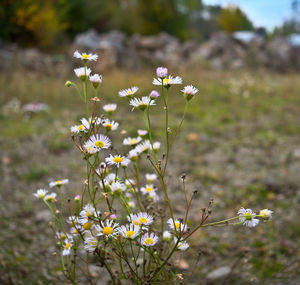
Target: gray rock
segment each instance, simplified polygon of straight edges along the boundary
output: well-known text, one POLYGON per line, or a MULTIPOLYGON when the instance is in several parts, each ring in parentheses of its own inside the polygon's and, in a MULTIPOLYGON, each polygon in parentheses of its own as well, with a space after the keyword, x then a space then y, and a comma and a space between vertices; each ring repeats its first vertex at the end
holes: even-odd
POLYGON ((45 210, 38 211, 36 214, 36 220, 39 222, 47 222, 51 220, 52 219, 52 215, 49 209, 45 209, 45 210))
POLYGON ((217 280, 223 278, 228 275, 231 271, 231 268, 228 266, 225 266, 218 268, 214 270, 207 274, 207 279, 210 280, 217 280))

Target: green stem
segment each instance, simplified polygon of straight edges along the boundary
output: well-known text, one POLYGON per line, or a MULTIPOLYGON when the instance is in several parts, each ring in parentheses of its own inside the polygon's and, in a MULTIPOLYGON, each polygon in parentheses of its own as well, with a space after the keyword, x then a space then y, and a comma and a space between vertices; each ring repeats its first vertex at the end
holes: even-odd
POLYGON ((85 75, 85 79, 83 85, 84 94, 86 107, 87 118, 89 121, 89 112, 88 103, 87 88, 87 77, 86 73, 87 69, 86 63, 84 62, 85 75))
POLYGON ((176 140, 177 137, 180 131, 182 125, 185 118, 186 113, 188 108, 189 101, 186 101, 186 102, 183 115, 179 125, 176 131, 173 139, 170 146, 171 147, 176 140))

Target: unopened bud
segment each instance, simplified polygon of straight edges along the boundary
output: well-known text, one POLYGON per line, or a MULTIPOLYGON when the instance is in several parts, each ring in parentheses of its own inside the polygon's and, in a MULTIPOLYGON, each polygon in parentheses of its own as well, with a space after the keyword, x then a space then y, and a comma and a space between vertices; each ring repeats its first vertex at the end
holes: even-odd
POLYGON ((70 87, 72 84, 72 82, 70 81, 66 81, 65 85, 66 87, 70 87))

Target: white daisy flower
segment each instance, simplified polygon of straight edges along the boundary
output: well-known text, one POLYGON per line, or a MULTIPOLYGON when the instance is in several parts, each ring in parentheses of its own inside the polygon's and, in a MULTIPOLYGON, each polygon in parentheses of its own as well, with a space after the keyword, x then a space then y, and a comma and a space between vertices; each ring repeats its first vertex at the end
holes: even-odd
POLYGON ((157 175, 155 174, 151 174, 147 173, 145 176, 148 183, 149 182, 150 183, 157 179, 157 175))
POLYGON ((103 183, 102 182, 101 180, 99 183, 100 187, 103 188, 103 185, 104 182, 104 186, 106 190, 109 190, 110 185, 115 182, 119 180, 117 176, 117 179, 114 173, 111 173, 109 174, 103 179, 103 183))
POLYGON ((54 186, 60 187, 65 184, 69 183, 69 179, 62 179, 64 180, 51 181, 49 184, 50 188, 56 187, 54 186))
POLYGON ((61 240, 65 240, 67 238, 72 239, 72 238, 69 234, 65 234, 64 232, 57 231, 59 232, 56 232, 56 235, 57 239, 61 240))
POLYGON ((80 226, 79 217, 73 216, 69 216, 67 220, 67 223, 71 224, 73 226, 80 226))
POLYGON ((153 150, 157 152, 159 150, 160 146, 160 142, 154 142, 153 145, 153 150))
POLYGON ((147 132, 149 131, 145 130, 138 129, 137 132, 139 136, 144 137, 149 133, 147 132))
POLYGON ((187 225, 185 225, 182 223, 177 219, 176 218, 173 222, 172 218, 169 218, 167 222, 169 226, 172 230, 175 230, 176 227, 176 231, 179 231, 181 233, 186 232, 188 228, 187 225))
POLYGON ((71 127, 70 129, 72 133, 78 133, 86 131, 86 129, 84 125, 82 124, 80 125, 76 125, 71 127))
POLYGON ((94 207, 94 206, 88 203, 89 204, 86 204, 80 212, 79 216, 81 217, 79 218, 86 218, 90 217, 95 216, 97 210, 94 207))
POLYGON ((140 229, 140 227, 136 225, 132 224, 128 224, 125 226, 121 226, 119 230, 119 235, 120 233, 124 238, 133 239, 137 236, 138 236, 140 229))
POLYGON ((129 105, 133 106, 133 110, 135 108, 137 108, 143 111, 150 105, 151 106, 155 105, 155 101, 150 99, 149 97, 145 96, 141 97, 143 98, 135 98, 131 99, 129 105))
POLYGON ((120 166, 124 167, 128 167, 127 166, 130 162, 130 160, 129 159, 125 157, 120 155, 116 155, 114 156, 110 154, 110 156, 106 158, 106 162, 110 165, 116 165, 116 167, 120 167, 120 166))
POLYGON ((188 85, 186 86, 185 86, 183 90, 180 91, 182 91, 184 96, 187 101, 190 101, 199 90, 193 86, 192 85, 188 85))
POLYGON ((70 231, 71 235, 77 237, 75 236, 79 236, 80 232, 80 229, 75 227, 71 227, 70 231))
POLYGON ((76 58, 83 59, 81 60, 88 61, 97 61, 98 57, 98 55, 96 54, 88 53, 90 54, 84 53, 79 53, 78 50, 76 50, 73 55, 76 58))
POLYGON ((97 238, 93 237, 94 236, 90 236, 86 238, 84 242, 84 249, 89 252, 94 252, 98 245, 98 241, 97 238))
POLYGON ((165 67, 159 67, 156 69, 156 73, 159 78, 164 78, 166 77, 168 73, 168 69, 165 67))
POLYGON ((136 146, 135 149, 138 153, 149 152, 147 151, 151 148, 151 144, 149 140, 145 141, 136 146))
POLYGON ((102 76, 98 74, 94 74, 94 75, 89 76, 89 79, 92 84, 93 84, 94 88, 97 88, 102 82, 102 76))
POLYGON ((260 211, 259 216, 263 219, 267 220, 272 218, 273 211, 266 209, 264 209, 260 211))
POLYGON ((87 79, 91 72, 91 70, 92 69, 88 68, 81 67, 79 68, 74 69, 75 75, 80 79, 83 81, 85 81, 87 79))
POLYGON ((86 130, 89 130, 92 124, 93 125, 100 125, 101 123, 101 119, 97 117, 92 118, 91 116, 88 121, 86 118, 82 118, 80 121, 80 123, 84 126, 86 130))
POLYGON ((158 237, 153 233, 149 234, 150 233, 147 233, 143 235, 141 240, 141 244, 148 247, 150 246, 154 246, 157 242, 158 241, 158 237))
POLYGON ((113 220, 106 220, 105 222, 101 222, 101 224, 95 226, 95 230, 99 233, 95 234, 98 236, 103 236, 107 238, 111 237, 116 238, 116 236, 118 233, 119 228, 119 224, 114 222, 113 220))
POLYGON ((103 120, 102 124, 105 128, 107 132, 110 131, 115 131, 118 127, 119 125, 120 124, 114 121, 110 121, 109 119, 104 119, 106 120, 103 120))
POLYGON ((143 139, 140 137, 135 138, 127 137, 129 138, 125 138, 123 141, 123 144, 126 145, 131 145, 129 146, 135 145, 141 141, 143 139))
POLYGON ((136 149, 131 149, 133 150, 130 150, 128 154, 128 158, 132 161, 136 161, 138 157, 139 153, 136 149))
POLYGON ((64 242, 62 254, 63 256, 67 256, 70 255, 72 246, 73 245, 73 241, 69 239, 65 239, 64 242))
POLYGON ((118 182, 113 182, 110 186, 111 191, 114 193, 119 193, 119 194, 126 190, 126 186, 124 184, 117 181, 118 182))
POLYGON ((164 231, 163 234, 163 239, 164 241, 168 241, 172 238, 172 234, 168 231, 164 231))
POLYGON ((168 76, 170 77, 162 79, 160 78, 154 78, 152 84, 155 85, 160 85, 161 87, 162 83, 164 87, 168 88, 172 85, 177 84, 182 84, 182 78, 178 76, 175 77, 175 78, 172 76, 168 76))
POLYGON ((135 208, 136 206, 135 202, 134 201, 130 201, 127 203, 130 208, 135 208))
POLYGON ((140 212, 140 213, 132 215, 130 217, 133 224, 141 226, 147 226, 153 223, 153 217, 145 212, 140 212))
POLYGON ((243 225, 250 227, 255 227, 259 222, 259 218, 258 220, 255 216, 257 215, 250 209, 246 209, 242 208, 237 212, 240 217, 240 222, 243 222, 243 225))
POLYGON ((99 149, 95 147, 91 144, 85 144, 82 149, 83 152, 87 153, 92 155, 98 152, 99 150, 99 149))
POLYGON ((148 193, 148 199, 153 200, 153 202, 157 202, 161 199, 160 198, 155 191, 151 191, 153 192, 148 193))
POLYGON ((44 199, 45 201, 50 202, 56 202, 56 198, 57 194, 53 192, 52 193, 45 196, 44 199))
POLYGON ((156 190, 152 184, 147 184, 146 186, 141 188, 141 192, 145 195, 152 193, 150 192, 155 192, 157 189, 156 190))
POLYGON ((84 148, 86 149, 89 147, 95 148, 98 152, 99 151, 102 149, 106 149, 110 147, 111 143, 110 139, 108 137, 101 134, 97 134, 92 136, 91 136, 88 141, 84 144, 84 148))
POLYGON ((126 179, 125 182, 124 182, 127 188, 132 188, 132 186, 134 186, 136 184, 134 180, 132 179, 126 179))
POLYGON ((187 250, 189 248, 189 244, 188 243, 184 241, 185 242, 179 242, 177 246, 177 249, 183 251, 187 250))
POLYGON ((133 95, 138 91, 138 87, 134 86, 135 87, 127 88, 129 89, 120 90, 118 94, 119 94, 120 97, 127 97, 132 98, 133 95))
POLYGON ((37 198, 43 199, 48 192, 47 190, 43 189, 38 189, 35 194, 34 192, 33 195, 37 198))
POLYGON ((109 185, 115 182, 116 181, 118 181, 118 177, 116 180, 116 176, 115 173, 111 173, 107 175, 104 180, 107 184, 108 185, 109 185))
POLYGON ((113 114, 115 111, 117 107, 117 104, 107 104, 103 106, 103 110, 108 113, 111 114, 113 114))

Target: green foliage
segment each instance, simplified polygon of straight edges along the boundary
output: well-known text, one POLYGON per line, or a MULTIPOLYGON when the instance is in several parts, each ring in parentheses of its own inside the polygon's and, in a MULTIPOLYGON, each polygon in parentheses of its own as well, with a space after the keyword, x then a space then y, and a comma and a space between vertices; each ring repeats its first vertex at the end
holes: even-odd
POLYGON ((230 6, 221 10, 218 20, 220 26, 222 30, 229 34, 231 34, 236 31, 241 30, 253 30, 253 25, 246 15, 240 8, 234 6, 230 6))
POLYGON ((48 174, 47 170, 43 167, 29 167, 28 172, 22 175, 22 179, 27 182, 29 182, 39 180, 47 175, 49 175, 48 174))
POLYGON ((64 25, 57 16, 57 14, 54 0, 41 1, 33 0, 16 0, 18 1, 5 0, 1 5, 0 12, 1 18, 0 23, 2 28, 0 32, 0 36, 11 41, 17 40, 25 44, 36 43, 43 47, 53 44, 56 37, 63 29, 64 25))

